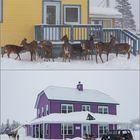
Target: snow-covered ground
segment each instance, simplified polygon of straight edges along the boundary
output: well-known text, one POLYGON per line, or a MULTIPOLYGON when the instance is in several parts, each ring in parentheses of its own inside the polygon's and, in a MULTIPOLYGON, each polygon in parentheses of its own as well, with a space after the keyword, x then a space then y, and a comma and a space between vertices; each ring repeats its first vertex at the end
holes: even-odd
POLYGON ((135 56, 131 55, 131 57, 128 61, 127 56, 128 55, 122 55, 120 53, 118 57, 116 57, 115 54, 110 54, 109 56, 109 60, 110 61, 106 62, 106 55, 102 55, 104 62, 105 63, 101 63, 101 61, 98 57, 98 63, 99 61, 98 65, 95 60, 95 55, 93 56, 93 60, 78 60, 80 59, 71 60, 71 62, 64 62, 63 63, 62 58, 57 58, 53 63, 52 61, 48 62, 43 60, 44 59, 37 58, 37 61, 31 62, 30 59, 30 54, 28 53, 24 53, 20 55, 22 60, 17 60, 13 59, 17 56, 15 54, 11 54, 11 58, 7 58, 7 55, 6 55, 2 58, 1 59, 1 69, 4 70, 8 69, 21 70, 63 70, 61 69, 68 70, 87 70, 98 69, 102 70, 103 69, 108 70, 112 69, 119 70, 117 69, 126 70, 138 70, 139 68, 139 55, 135 56))
MULTIPOLYGON (((132 132, 134 140, 140 140, 140 131, 135 131, 133 132, 132 132)), ((26 137, 22 136, 23 137, 19 137, 19 140, 39 140, 40 139, 35 138, 30 137, 26 137)), ((11 138, 9 139, 10 138, 6 135, 1 135, 0 138, 0 140, 15 140, 11 138)), ((84 140, 84 139, 77 137, 78 138, 68 139, 66 140, 84 140)), ((101 140, 99 138, 95 140, 101 140)), ((41 139, 40 140, 42 140, 44 139, 41 139)), ((46 140, 46 139, 45 138, 45 140, 46 140)))

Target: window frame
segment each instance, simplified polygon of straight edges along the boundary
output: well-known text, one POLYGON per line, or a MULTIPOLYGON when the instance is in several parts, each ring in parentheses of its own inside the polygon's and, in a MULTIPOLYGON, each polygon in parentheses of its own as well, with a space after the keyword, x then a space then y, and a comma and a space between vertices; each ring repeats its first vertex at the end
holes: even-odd
POLYGON ((73 104, 61 104, 61 113, 63 113, 65 112, 62 112, 62 107, 65 106, 66 108, 66 112, 65 113, 71 113, 68 111, 68 107, 71 106, 72 108, 72 113, 74 111, 74 107, 73 104))
POLYGON ((108 106, 104 106, 100 105, 99 107, 98 105, 98 113, 103 114, 109 114, 109 107, 108 106), (105 109, 107 109, 107 113, 105 113, 105 109), (101 108, 102 112, 99 111, 101 108))
MULTIPOLYGON (((64 135, 74 135, 74 125, 73 124, 64 124, 64 135), (67 133, 69 132, 69 129, 68 129, 70 125, 71 128, 72 128, 72 134, 67 133), (65 131, 65 128, 66 128, 66 131, 65 131), (66 132, 66 133, 65 133, 66 132)), ((61 124, 61 135, 63 135, 63 124, 61 124)))
POLYGON ((102 135, 106 134, 109 130, 109 125, 105 124, 101 124, 103 125, 98 125, 98 136, 101 137, 102 137, 102 135), (100 133, 100 127, 103 127, 103 133, 100 133), (107 127, 107 131, 106 129, 107 132, 105 134, 105 127, 107 127))
POLYGON ((81 5, 64 5, 63 8, 63 23, 66 24, 72 24, 70 25, 75 24, 80 24, 81 22, 81 5), (66 19, 66 9, 68 8, 77 8, 78 10, 78 21, 76 22, 67 22, 66 19))
POLYGON ((4 22, 3 21, 3 0, 0 0, 0 15, 1 13, 0 18, 0 23, 4 22))
POLYGON ((91 106, 89 105, 82 105, 82 109, 80 110, 85 111, 91 111, 91 106), (85 110, 83 110, 83 107, 85 107, 85 110), (89 107, 89 110, 87 110, 87 107, 89 107))

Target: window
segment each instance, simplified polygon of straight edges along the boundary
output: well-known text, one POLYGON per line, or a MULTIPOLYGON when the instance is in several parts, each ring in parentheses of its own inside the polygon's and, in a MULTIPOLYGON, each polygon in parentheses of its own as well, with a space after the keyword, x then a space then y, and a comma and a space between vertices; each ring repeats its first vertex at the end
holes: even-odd
POLYGON ((108 106, 98 106, 98 113, 103 114, 108 114, 108 106))
POLYGON ((103 21, 101 20, 92 20, 91 23, 93 24, 102 25, 103 23, 103 21))
POLYGON ((75 6, 73 5, 71 6, 64 6, 64 24, 80 24, 80 6, 76 5, 75 6))
POLYGON ((103 137, 101 136, 105 134, 109 131, 109 126, 107 125, 99 125, 99 137, 103 137))
POLYGON ((73 125, 71 124, 65 124, 64 127, 64 131, 63 129, 63 125, 61 125, 61 135, 63 135, 63 131, 65 135, 73 135, 74 129, 73 125))
POLYGON ((90 105, 82 105, 82 111, 90 111, 90 105))
POLYGON ((68 113, 73 112, 73 105, 71 104, 61 104, 61 113, 68 113))

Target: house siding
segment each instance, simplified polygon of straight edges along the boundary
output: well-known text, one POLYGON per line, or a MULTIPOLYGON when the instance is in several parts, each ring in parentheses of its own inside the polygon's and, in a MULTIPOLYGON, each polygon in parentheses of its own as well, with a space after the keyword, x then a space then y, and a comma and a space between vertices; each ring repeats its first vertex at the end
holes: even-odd
MULTIPOLYGON (((92 102, 71 101, 67 100, 58 100, 48 99, 47 94, 48 93, 41 92, 37 98, 37 102, 36 103, 35 108, 38 109, 42 110, 42 106, 45 109, 47 104, 49 109, 49 114, 54 113, 61 113, 61 104, 73 104, 73 110, 74 108, 73 112, 82 111, 82 105, 90 105, 90 112, 97 113, 98 113, 98 106, 108 106, 108 114, 115 115, 117 115, 117 104, 110 103, 92 102)), ((45 129, 44 136, 47 139, 63 139, 63 135, 61 133, 61 124, 59 123, 57 124, 48 124, 48 134, 47 134, 45 129)), ((82 133, 82 124, 73 124, 74 133, 71 135, 65 135, 65 138, 68 138, 81 137, 82 133)), ((91 134, 94 134, 96 138, 99 136, 99 124, 90 124, 91 128, 91 134)), ((32 137, 33 128, 35 128, 35 125, 32 126, 34 127, 27 127, 27 135, 31 135, 32 137)), ((115 124, 109 124, 109 130, 116 129, 117 129, 117 125, 115 124)), ((44 116, 42 115, 38 115, 37 113, 37 118, 44 116)), ((46 115, 48 114, 43 114, 46 115)), ((46 109, 45 110, 46 112, 46 109)))
POLYGON ((116 105, 114 104, 109 104, 111 103, 106 104, 100 103, 94 103, 80 102, 66 101, 50 101, 50 113, 60 113, 61 111, 61 104, 73 104, 74 108, 74 111, 81 111, 82 107, 82 105, 90 105, 91 107, 91 112, 96 113, 98 113, 98 106, 102 105, 104 106, 108 106, 109 110, 109 114, 115 115, 117 114, 116 109, 116 105))
MULTIPOLYGON (((0 46, 4 46, 6 44, 14 44, 19 45, 23 39, 23 38, 27 38, 29 42, 35 39, 35 35, 34 26, 37 24, 42 24, 43 18, 42 14, 43 12, 42 7, 43 0, 3 0, 3 20, 1 24, 0 22, 0 26, 1 32, 0 31, 1 39, 0 46)), ((81 24, 87 24, 88 22, 88 0, 62 0, 61 11, 61 19, 63 16, 63 6, 64 4, 69 5, 67 4, 81 5, 81 24)), ((63 23, 63 20, 61 20, 61 23, 63 23)))
POLYGON ((37 118, 48 115, 46 113, 46 105, 50 106, 50 103, 46 95, 45 94, 45 93, 41 95, 38 103, 37 110, 39 109, 40 111, 39 115, 37 111, 37 118), (42 111, 42 107, 43 107, 45 111, 44 112, 43 114, 42 111))
POLYGON ((34 39, 34 25, 37 24, 41 23, 42 19, 42 8, 41 10, 42 1, 40 0, 35 0, 37 1, 31 0, 22 0, 24 1, 18 0, 4 0, 3 3, 3 21, 4 22, 0 23, 1 33, 1 46, 2 46, 6 44, 15 44, 19 45, 22 39, 26 37, 29 41, 30 41, 34 39))

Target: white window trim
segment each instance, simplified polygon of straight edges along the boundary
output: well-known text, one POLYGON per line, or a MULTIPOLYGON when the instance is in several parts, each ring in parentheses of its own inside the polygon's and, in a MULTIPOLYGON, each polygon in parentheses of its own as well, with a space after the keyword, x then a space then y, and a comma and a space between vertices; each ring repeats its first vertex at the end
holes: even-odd
MULTIPOLYGON (((72 124, 64 124, 64 128, 66 125, 66 128, 67 130, 66 129, 67 133, 64 135, 74 135, 74 125, 72 124), (68 126, 72 126, 72 134, 68 134, 68 130, 68 126)), ((63 125, 61 123, 61 134, 62 136, 64 131, 62 131, 63 125)))
POLYGON ((81 17, 80 12, 80 6, 79 5, 75 6, 77 5, 69 5, 71 6, 65 5, 64 8, 64 24, 80 24, 80 15, 81 17), (66 22, 66 8, 77 8, 78 10, 78 22, 66 22))
POLYGON ((62 112, 62 106, 66 106, 66 113, 68 113, 68 106, 71 106, 72 108, 72 113, 74 111, 73 106, 73 104, 61 104, 61 114, 62 112))
POLYGON ((48 124, 45 123, 44 126, 45 124, 45 134, 48 135, 48 124))
MULTIPOLYGON (((95 25, 102 25, 103 27, 103 22, 105 21, 109 21, 111 23, 111 27, 108 28, 112 28, 113 26, 113 19, 91 19, 91 22, 98 21, 102 21, 102 24, 93 24, 95 25)), ((90 23, 92 24, 94 23, 90 23)))
POLYGON ((90 110, 91 112, 91 108, 90 105, 82 105, 82 111, 84 111, 83 109, 84 106, 86 109, 85 111, 88 111, 87 108, 88 106, 89 108, 89 112, 90 110))
POLYGON ((106 114, 109 114, 109 110, 108 106, 98 106, 98 114, 99 112, 99 108, 103 108, 102 109, 103 112, 99 114, 105 114, 104 110, 105 109, 107 109, 107 113, 106 114))
MULTIPOLYGON (((105 124, 101 124, 103 125, 98 125, 98 139, 100 136, 100 127, 103 126, 103 127, 106 126, 109 131, 109 125, 105 124)), ((104 133, 104 128, 103 130, 103 135, 104 133)))
POLYGON ((47 106, 46 104, 46 114, 49 114, 48 104, 47 106))

